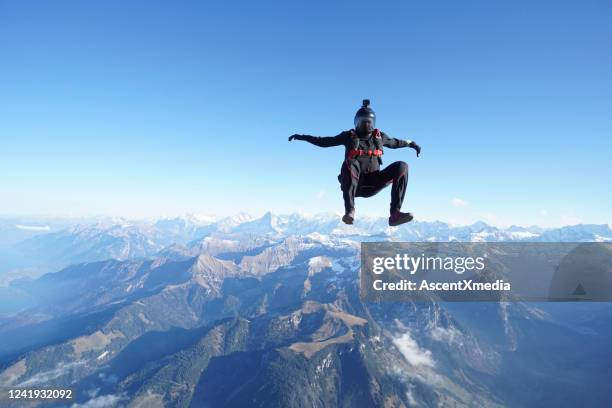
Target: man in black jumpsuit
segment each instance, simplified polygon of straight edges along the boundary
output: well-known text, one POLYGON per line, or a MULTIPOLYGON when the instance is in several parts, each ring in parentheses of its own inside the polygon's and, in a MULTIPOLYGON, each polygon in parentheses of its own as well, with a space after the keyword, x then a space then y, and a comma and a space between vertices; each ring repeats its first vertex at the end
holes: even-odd
POLYGON ((394 226, 413 220, 412 214, 400 212, 407 185, 408 171, 408 164, 402 161, 397 161, 381 170, 383 147, 395 148, 410 147, 416 150, 417 158, 420 154, 421 148, 413 141, 393 138, 375 128, 375 113, 369 106, 369 100, 364 100, 363 105, 357 112, 354 119, 355 129, 342 132, 336 136, 330 137, 321 137, 295 134, 289 137, 289 141, 294 139, 306 141, 320 147, 345 145, 345 158, 338 178, 340 182, 345 204, 345 214, 342 219, 347 224, 353 224, 355 212, 354 197, 370 197, 376 194, 388 185, 392 183, 389 225, 394 226))

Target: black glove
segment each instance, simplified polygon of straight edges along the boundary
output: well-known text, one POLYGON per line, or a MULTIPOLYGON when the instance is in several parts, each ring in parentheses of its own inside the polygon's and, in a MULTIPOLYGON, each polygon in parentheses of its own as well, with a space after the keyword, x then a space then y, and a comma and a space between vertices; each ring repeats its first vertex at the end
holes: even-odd
POLYGON ((421 151, 421 147, 413 141, 411 141, 408 146, 408 147, 413 148, 416 152, 417 157, 419 157, 421 151))
POLYGON ((296 134, 293 135, 288 138, 288 141, 292 141, 293 139, 300 140, 304 140, 302 135, 296 134))

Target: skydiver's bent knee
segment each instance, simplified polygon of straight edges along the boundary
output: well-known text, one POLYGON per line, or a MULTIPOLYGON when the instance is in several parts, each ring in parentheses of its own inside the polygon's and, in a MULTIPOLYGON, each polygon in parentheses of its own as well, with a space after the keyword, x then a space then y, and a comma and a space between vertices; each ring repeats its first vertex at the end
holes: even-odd
POLYGON ((397 161, 399 168, 399 173, 400 175, 404 175, 408 173, 408 171, 409 167, 407 163, 403 161, 399 161, 398 163, 397 161))

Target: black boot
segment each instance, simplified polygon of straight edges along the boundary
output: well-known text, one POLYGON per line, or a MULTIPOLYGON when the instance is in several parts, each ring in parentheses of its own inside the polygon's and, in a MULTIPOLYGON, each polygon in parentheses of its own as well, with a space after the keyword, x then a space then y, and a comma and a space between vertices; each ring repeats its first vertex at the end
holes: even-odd
POLYGON ((390 226, 396 226, 409 222, 413 219, 413 215, 410 213, 403 213, 399 211, 395 211, 391 213, 391 215, 388 221, 390 226))
POLYGON ((355 209, 351 209, 350 211, 346 212, 344 216, 342 217, 342 221, 347 224, 353 224, 355 212, 355 209))

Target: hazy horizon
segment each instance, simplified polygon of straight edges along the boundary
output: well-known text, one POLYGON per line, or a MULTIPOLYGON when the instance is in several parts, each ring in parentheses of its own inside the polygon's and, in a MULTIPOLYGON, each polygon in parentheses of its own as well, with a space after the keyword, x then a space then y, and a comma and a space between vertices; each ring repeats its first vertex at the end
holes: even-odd
MULTIPOLYGON (((268 211, 250 212, 246 211, 224 214, 216 214, 209 212, 193 212, 171 213, 147 216, 133 216, 118 214, 85 214, 81 215, 61 214, 0 214, 0 219, 41 221, 46 220, 51 221, 55 220, 91 222, 105 220, 120 220, 136 222, 153 222, 162 219, 194 218, 201 222, 215 222, 223 219, 245 215, 255 219, 260 219, 268 213, 278 216, 300 215, 306 218, 321 216, 334 216, 340 219, 343 213, 338 211, 305 212, 301 211, 287 212, 268 211)), ((453 226, 466 226, 481 222, 497 228, 507 228, 513 226, 523 227, 559 228, 578 225, 612 225, 612 222, 586 222, 578 221, 552 225, 516 223, 499 223, 494 220, 487 220, 481 218, 466 222, 458 222, 442 219, 415 219, 416 222, 441 222, 453 226)), ((379 214, 364 214, 357 218, 356 223, 361 219, 374 219, 388 217, 383 212, 379 214)), ((16 225, 16 227, 32 228, 45 227, 44 225, 16 225)))

